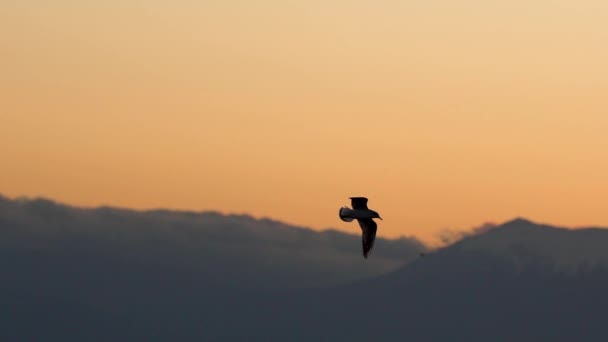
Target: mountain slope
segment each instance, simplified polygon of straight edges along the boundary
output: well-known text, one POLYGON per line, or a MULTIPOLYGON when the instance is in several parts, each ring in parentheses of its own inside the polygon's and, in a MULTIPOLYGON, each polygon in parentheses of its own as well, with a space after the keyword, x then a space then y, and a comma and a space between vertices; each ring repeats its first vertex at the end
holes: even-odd
POLYGON ((414 238, 396 240, 378 239, 373 259, 362 263, 360 230, 354 225, 353 235, 330 230, 319 232, 266 219, 258 220, 242 215, 222 215, 214 212, 200 213, 159 210, 141 212, 107 207, 92 209, 74 208, 43 199, 13 201, 0 197, 0 252, 12 258, 21 258, 24 263, 55 259, 59 268, 62 262, 85 273, 94 265, 96 274, 113 271, 107 267, 113 263, 138 269, 170 269, 209 275, 208 284, 215 282, 219 286, 244 286, 267 288, 296 288, 319 287, 342 283, 387 272, 413 259, 426 247, 414 238))
POLYGON ((417 257, 425 245, 414 239, 385 240, 379 237, 372 259, 364 260, 361 255, 361 240, 358 227, 354 227, 357 235, 330 231, 318 232, 266 219, 258 220, 246 216, 155 210, 145 212, 103 207, 92 209, 75 208, 44 199, 27 199, 11 200, 0 196, 0 299, 2 304, 0 340, 104 340, 167 340, 180 335, 184 340, 197 335, 201 327, 218 313, 239 309, 246 300, 300 289, 323 288, 385 273, 417 257))
POLYGON ((608 230, 597 228, 570 229, 555 227, 544 224, 538 224, 522 218, 517 218, 491 230, 484 234, 480 234, 459 242, 449 248, 449 252, 460 251, 465 251, 489 253, 493 255, 505 257, 523 267, 528 259, 535 260, 544 259, 547 263, 551 263, 562 272, 575 273, 580 269, 591 268, 608 263, 608 230))
MULTIPOLYGON (((267 316, 249 327, 251 334, 261 338, 299 340, 338 340, 361 341, 375 340, 388 341, 401 340, 430 341, 461 340, 472 341, 603 341, 608 339, 608 331, 605 327, 604 315, 608 307, 608 267, 598 246, 608 246, 608 229, 570 230, 535 224, 529 221, 518 219, 425 256, 391 273, 333 289, 300 295, 267 311, 267 316), (579 262, 562 263, 566 258, 587 247, 594 251, 579 262), (289 312, 291 316, 284 316, 281 312, 289 312)), ((217 325, 226 322, 225 318, 218 318, 217 325)), ((243 336, 234 334, 236 340, 243 336)))
MULTIPOLYGON (((568 230, 517 219, 475 235, 386 272, 355 279, 349 272, 361 272, 364 262, 357 251, 349 252, 350 238, 359 243, 356 235, 334 243, 321 233, 286 228, 279 224, 242 217, 190 213, 148 212, 144 213, 111 209, 82 210, 39 201, 5 201, 0 204, 0 226, 2 230, 0 268, 2 272, 0 321, 5 325, 0 331, 0 339, 9 340, 190 341, 310 340, 389 341, 409 340, 420 341, 608 341, 604 315, 608 307, 608 264, 604 246, 608 246, 608 231, 601 229, 568 230), (297 286, 301 279, 320 281, 323 286, 297 286), (342 260, 356 257, 354 268, 342 260), (342 282, 336 285, 336 278, 328 277, 332 271, 342 282), (313 255, 320 259, 306 259, 301 255, 313 255), (321 272, 313 267, 329 267, 321 272), (272 260, 274 254, 283 260, 272 260), (280 237, 286 231, 290 237, 280 237)), ((376 245, 377 262, 405 253, 413 258, 411 245, 388 241, 384 246, 376 245)))

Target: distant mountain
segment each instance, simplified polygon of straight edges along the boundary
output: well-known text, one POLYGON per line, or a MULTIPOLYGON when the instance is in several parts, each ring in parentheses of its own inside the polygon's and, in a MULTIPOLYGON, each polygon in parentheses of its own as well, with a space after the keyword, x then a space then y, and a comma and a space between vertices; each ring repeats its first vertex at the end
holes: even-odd
POLYGON ((359 228, 353 225, 353 235, 331 230, 319 232, 266 219, 259 220, 243 215, 224 215, 214 212, 191 212, 160 210, 140 211, 104 207, 91 209, 72 207, 44 199, 10 199, 0 196, 0 315, 0 321, 12 328, 0 330, 0 340, 53 340, 52 335, 65 342, 67 331, 74 340, 91 340, 91 332, 98 331, 101 339, 107 332, 128 331, 139 318, 158 324, 157 319, 175 320, 187 311, 189 317, 200 317, 199 307, 229 309, 231 301, 240 296, 314 288, 324 288, 386 273, 416 258, 426 247, 413 237, 391 240, 378 238, 372 259, 364 260, 361 254, 361 238, 359 228))
POLYGON ((608 230, 595 228, 572 230, 537 224, 522 218, 470 235, 450 246, 416 257, 424 247, 414 240, 380 240, 374 251, 375 264, 366 264, 359 254, 359 237, 335 232, 315 232, 270 221, 211 213, 190 213, 161 211, 139 212, 115 209, 77 209, 42 200, 20 201, 0 200, 0 305, 0 340, 123 341, 403 341, 606 341, 605 314, 608 309, 608 263, 604 246, 608 246, 608 230), (356 251, 351 250, 350 243, 357 243, 356 251))
POLYGON ((354 341, 382 340, 449 341, 608 341, 608 330, 605 326, 605 314, 608 309, 608 265, 606 258, 608 247, 608 230, 595 228, 571 230, 536 224, 524 219, 516 219, 427 255, 388 274, 295 299, 288 305, 278 306, 268 313, 274 324, 263 329, 255 325, 249 327, 259 336, 276 340, 285 338, 301 340, 334 339, 354 341), (280 312, 295 312, 295 317, 283 317, 280 312))
POLYGON ((358 226, 353 226, 353 235, 331 230, 319 232, 267 219, 258 220, 244 215, 224 215, 214 212, 199 213, 162 210, 138 211, 104 207, 92 209, 86 209, 67 206, 44 199, 9 200, 0 196, 0 254, 13 254, 13 258, 24 258, 34 262, 56 258, 66 258, 62 261, 74 263, 73 267, 91 268, 89 262, 100 263, 94 273, 115 272, 103 265, 120 264, 123 268, 137 266, 141 269, 179 269, 212 277, 206 282, 215 282, 222 286, 232 285, 242 287, 244 283, 251 287, 270 288, 293 288, 324 287, 388 272, 417 257, 426 247, 413 237, 394 240, 378 238, 372 258, 363 263, 361 252, 361 236, 358 226), (84 257, 92 259, 84 263, 84 257))
POLYGON ((555 227, 544 224, 538 224, 522 218, 517 218, 502 225, 489 230, 484 234, 480 234, 458 242, 451 246, 446 252, 452 253, 457 252, 476 252, 487 253, 497 256, 506 258, 520 266, 525 266, 528 262, 543 261, 554 266, 563 272, 572 273, 602 265, 608 264, 608 230, 600 228, 588 228, 570 229, 555 227))

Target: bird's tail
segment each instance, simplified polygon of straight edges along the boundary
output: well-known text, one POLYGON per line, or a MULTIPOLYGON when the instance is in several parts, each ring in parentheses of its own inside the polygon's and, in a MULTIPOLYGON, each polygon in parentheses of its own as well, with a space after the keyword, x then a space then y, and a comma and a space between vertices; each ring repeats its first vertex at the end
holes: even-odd
POLYGON ((339 211, 339 215, 342 220, 346 222, 350 222, 354 220, 353 214, 353 210, 350 210, 352 209, 346 207, 342 207, 339 211))

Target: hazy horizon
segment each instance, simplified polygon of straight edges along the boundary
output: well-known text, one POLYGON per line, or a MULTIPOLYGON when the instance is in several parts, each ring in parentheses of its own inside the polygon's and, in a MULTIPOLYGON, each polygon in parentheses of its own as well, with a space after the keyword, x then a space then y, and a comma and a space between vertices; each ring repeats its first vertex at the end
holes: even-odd
MULTIPOLYGON (((79 210, 89 210, 106 209, 139 213, 167 212, 181 214, 217 214, 227 216, 250 218, 254 220, 274 222, 278 224, 305 229, 311 229, 320 232, 336 231, 355 236, 359 236, 360 232, 360 228, 358 224, 354 223, 349 225, 347 229, 337 227, 336 225, 317 228, 305 225, 301 223, 285 221, 271 216, 256 216, 250 213, 237 211, 229 212, 225 212, 218 210, 191 210, 175 208, 152 207, 148 208, 132 208, 124 206, 116 206, 109 204, 105 204, 89 206, 79 205, 60 201, 53 198, 42 196, 20 196, 12 197, 0 192, 0 200, 3 199, 10 201, 23 202, 47 201, 56 205, 79 210)), ((392 240, 407 239, 415 239, 424 244, 425 248, 436 249, 443 248, 466 238, 485 232, 490 229, 494 228, 513 221, 524 220, 532 222, 535 224, 551 226, 571 230, 586 229, 603 227, 598 225, 568 226, 553 222, 549 222, 539 221, 532 217, 515 216, 500 222, 482 222, 471 227, 450 227, 439 230, 437 234, 427 239, 422 238, 414 233, 407 234, 407 228, 404 234, 396 236, 388 236, 380 231, 378 233, 379 237, 392 240)))

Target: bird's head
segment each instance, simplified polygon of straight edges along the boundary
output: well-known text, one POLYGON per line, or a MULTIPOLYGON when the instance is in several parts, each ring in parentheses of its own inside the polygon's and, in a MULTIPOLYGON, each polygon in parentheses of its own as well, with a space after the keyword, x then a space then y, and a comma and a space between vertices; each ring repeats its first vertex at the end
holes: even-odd
POLYGON ((373 211, 372 210, 373 218, 377 218, 381 220, 383 220, 377 212, 373 211))

